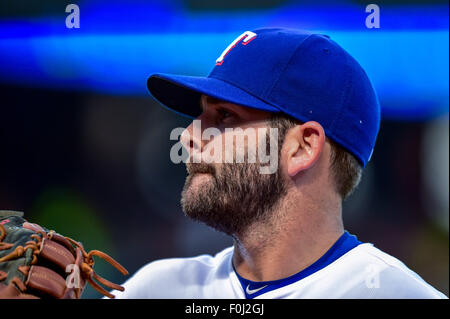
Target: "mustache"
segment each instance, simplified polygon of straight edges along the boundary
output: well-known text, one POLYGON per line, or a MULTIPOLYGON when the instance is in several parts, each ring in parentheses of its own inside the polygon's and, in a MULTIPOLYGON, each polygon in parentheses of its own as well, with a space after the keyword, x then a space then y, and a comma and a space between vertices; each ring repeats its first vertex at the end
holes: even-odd
POLYGON ((192 175, 200 173, 205 173, 209 174, 214 175, 216 174, 216 170, 214 166, 209 164, 203 163, 186 163, 186 168, 189 175, 192 175))

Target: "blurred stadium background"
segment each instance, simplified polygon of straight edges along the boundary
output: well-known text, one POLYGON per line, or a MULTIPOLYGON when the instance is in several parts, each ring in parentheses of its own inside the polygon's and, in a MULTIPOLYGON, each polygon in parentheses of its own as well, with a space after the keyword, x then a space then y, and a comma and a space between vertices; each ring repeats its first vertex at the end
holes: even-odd
MULTIPOLYGON (((226 0, 105 0, 73 1, 80 7, 80 29, 67 29, 65 25, 67 2, 58 0, 1 0, 0 9, 0 208, 25 211, 28 219, 84 241, 86 248, 106 250, 133 273, 146 263, 161 258, 191 256, 206 253, 213 254, 231 243, 230 238, 186 219, 181 212, 179 200, 186 173, 183 165, 173 165, 169 158, 170 147, 169 132, 176 127, 187 127, 188 121, 162 108, 153 101, 146 90, 146 78, 154 72, 206 75, 226 46, 244 31, 266 26, 279 26, 312 30, 328 34, 359 60, 374 83, 382 103, 383 120, 374 155, 366 170, 358 191, 344 205, 344 220, 346 229, 400 259, 438 289, 449 295, 449 82, 448 1, 375 1, 380 8, 380 29, 368 29, 365 25, 367 1, 326 1, 226 0)), ((122 277, 98 260, 98 266, 107 278, 120 281, 122 277)), ((88 288, 84 298, 96 298, 100 295, 88 288)))

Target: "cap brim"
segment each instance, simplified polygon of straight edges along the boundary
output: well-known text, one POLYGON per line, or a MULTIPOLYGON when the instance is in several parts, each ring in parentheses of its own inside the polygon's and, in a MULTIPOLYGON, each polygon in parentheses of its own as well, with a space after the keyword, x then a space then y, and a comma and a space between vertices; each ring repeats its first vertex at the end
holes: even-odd
POLYGON ((166 107, 180 114, 193 118, 198 117, 201 113, 200 98, 202 94, 206 95, 232 103, 246 107, 272 112, 280 112, 280 110, 239 88, 233 85, 218 79, 210 77, 202 77, 186 76, 167 74, 152 74, 147 81, 147 87, 154 98, 166 107))

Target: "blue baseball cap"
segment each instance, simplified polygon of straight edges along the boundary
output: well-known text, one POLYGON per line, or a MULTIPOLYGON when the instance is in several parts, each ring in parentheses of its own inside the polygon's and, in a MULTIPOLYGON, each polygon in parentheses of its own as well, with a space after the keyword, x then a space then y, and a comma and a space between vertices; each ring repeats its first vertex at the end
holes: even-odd
POLYGON ((246 107, 272 112, 283 112, 303 122, 316 121, 321 124, 327 136, 355 156, 365 168, 372 154, 380 124, 380 107, 376 93, 366 73, 355 59, 327 35, 280 28, 264 28, 245 32, 234 40, 222 53, 209 75, 205 77, 165 74, 152 74, 147 81, 148 89, 155 99, 168 108, 181 114, 195 118, 201 115, 200 98, 203 94, 246 107))

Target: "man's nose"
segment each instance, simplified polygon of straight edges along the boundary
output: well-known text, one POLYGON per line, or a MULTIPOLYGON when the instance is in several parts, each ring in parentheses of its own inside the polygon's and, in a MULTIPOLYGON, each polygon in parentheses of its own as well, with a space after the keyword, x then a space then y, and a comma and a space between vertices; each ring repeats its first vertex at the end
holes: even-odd
POLYGON ((198 149, 201 146, 197 143, 199 142, 194 142, 193 131, 193 124, 191 124, 183 131, 181 136, 180 137, 180 143, 181 141, 183 147, 188 150, 188 151, 190 155, 194 148, 198 149))
POLYGON ((207 142, 208 141, 202 140, 202 134, 204 129, 203 124, 204 126, 204 121, 199 117, 190 124, 183 132, 180 138, 180 140, 183 146, 188 152, 190 156, 195 156, 201 154, 207 142))

